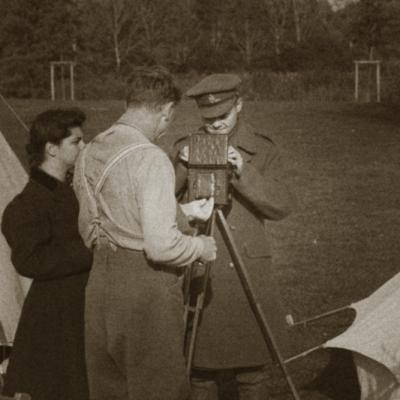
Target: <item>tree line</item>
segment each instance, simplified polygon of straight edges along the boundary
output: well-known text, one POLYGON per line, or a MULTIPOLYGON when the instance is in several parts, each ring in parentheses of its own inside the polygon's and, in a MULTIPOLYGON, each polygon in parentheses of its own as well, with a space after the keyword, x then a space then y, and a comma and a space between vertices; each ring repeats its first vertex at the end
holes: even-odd
POLYGON ((270 71, 280 73, 289 73, 301 71, 350 70, 354 59, 378 58, 397 62, 400 56, 400 46, 397 39, 400 32, 400 5, 398 0, 165 0, 0 0, 0 89, 7 94, 22 97, 49 95, 49 65, 50 61, 69 60, 77 63, 77 80, 88 86, 92 85, 92 95, 98 95, 93 91, 99 83, 122 81, 128 74, 132 65, 161 64, 180 74, 201 73, 224 71, 249 72, 270 71))

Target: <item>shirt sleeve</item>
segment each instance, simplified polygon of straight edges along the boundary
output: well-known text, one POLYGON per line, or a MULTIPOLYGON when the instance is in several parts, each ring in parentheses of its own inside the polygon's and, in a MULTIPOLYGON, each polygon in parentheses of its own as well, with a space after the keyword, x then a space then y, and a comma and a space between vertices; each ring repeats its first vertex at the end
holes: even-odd
POLYGON ((203 244, 200 238, 184 235, 177 227, 177 205, 175 197, 175 174, 171 163, 166 154, 159 149, 147 149, 145 153, 139 169, 135 172, 131 169, 132 179, 136 179, 137 189, 137 197, 139 205, 140 217, 144 240, 144 248, 147 256, 155 262, 162 263, 173 266, 185 266, 199 258, 203 250, 203 244))
POLYGON ((178 228, 182 233, 193 236, 196 232, 197 231, 195 227, 190 224, 190 220, 189 219, 183 211, 180 205, 178 203, 177 206, 177 215, 176 220, 177 218, 177 224, 178 228))
POLYGON ((83 242, 80 237, 72 238, 67 241, 57 239, 52 236, 51 229, 51 221, 45 213, 25 207, 19 207, 16 203, 13 206, 6 209, 3 215, 2 226, 2 230, 11 248, 11 260, 18 273, 23 276, 39 280, 47 280, 60 278, 79 273, 89 270, 91 266, 92 256, 91 252, 85 247, 83 242))

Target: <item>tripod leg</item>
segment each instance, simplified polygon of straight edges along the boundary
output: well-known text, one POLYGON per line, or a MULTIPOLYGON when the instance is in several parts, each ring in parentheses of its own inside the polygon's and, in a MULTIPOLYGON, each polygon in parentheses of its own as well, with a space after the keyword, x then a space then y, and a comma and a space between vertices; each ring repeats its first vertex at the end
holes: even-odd
POLYGON ((221 210, 217 210, 216 213, 221 227, 221 231, 231 256, 240 281, 250 305, 261 331, 263 337, 273 358, 279 366, 285 378, 289 388, 295 400, 301 400, 286 367, 270 328, 259 301, 256 297, 248 272, 237 248, 224 215, 221 210))
POLYGON ((193 265, 189 265, 186 269, 184 275, 184 307, 184 332, 187 332, 188 324, 188 319, 190 308, 190 289, 193 272, 193 265))
POLYGON ((200 293, 196 300, 196 305, 194 314, 193 323, 190 339, 186 365, 186 373, 190 376, 191 369, 192 367, 195 347, 198 329, 200 316, 204 300, 203 293, 200 293))
MULTIPOLYGON (((187 358, 186 369, 189 376, 192 367, 197 335, 201 313, 203 309, 204 305, 205 296, 207 291, 209 279, 211 268, 214 262, 208 262, 206 265, 203 278, 201 291, 198 295, 196 300, 196 304, 190 338, 189 347, 187 358)), ((209 221, 206 231, 207 235, 213 235, 215 222, 215 210, 214 210, 209 221)), ((189 311, 190 302, 190 298, 188 298, 187 306, 189 311)), ((186 318, 186 329, 187 327, 187 323, 188 315, 186 318)), ((190 293, 187 294, 190 296, 190 293)))

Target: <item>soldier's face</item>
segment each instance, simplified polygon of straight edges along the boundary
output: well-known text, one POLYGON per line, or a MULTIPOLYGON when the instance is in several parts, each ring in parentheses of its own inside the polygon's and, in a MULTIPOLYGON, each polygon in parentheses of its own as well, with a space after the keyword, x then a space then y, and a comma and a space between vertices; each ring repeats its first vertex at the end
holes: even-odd
POLYGON ((213 118, 203 118, 204 126, 207 132, 211 134, 229 134, 233 130, 236 125, 238 120, 238 116, 242 108, 242 102, 240 98, 239 98, 236 103, 231 109, 231 110, 224 114, 220 116, 213 118))

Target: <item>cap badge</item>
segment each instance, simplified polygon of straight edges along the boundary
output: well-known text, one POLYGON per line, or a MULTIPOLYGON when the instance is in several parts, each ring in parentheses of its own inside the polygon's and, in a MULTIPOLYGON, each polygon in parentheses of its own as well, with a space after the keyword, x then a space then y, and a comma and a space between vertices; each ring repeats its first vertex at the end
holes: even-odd
POLYGON ((210 104, 214 104, 219 102, 222 100, 220 99, 215 97, 213 94, 209 94, 208 97, 208 101, 210 104))

